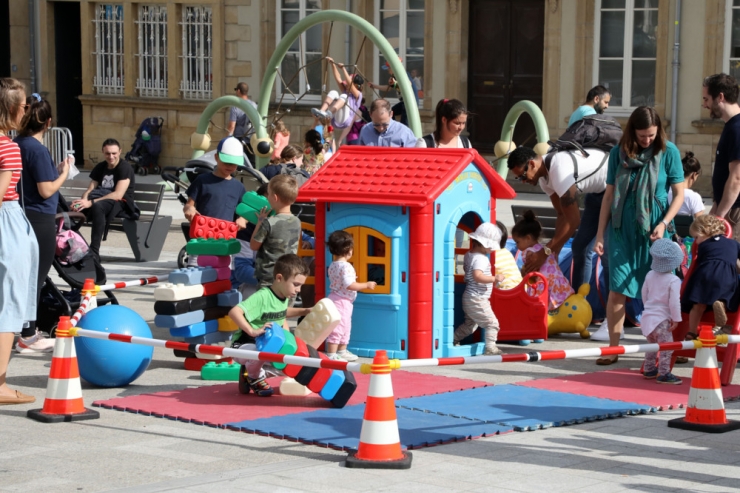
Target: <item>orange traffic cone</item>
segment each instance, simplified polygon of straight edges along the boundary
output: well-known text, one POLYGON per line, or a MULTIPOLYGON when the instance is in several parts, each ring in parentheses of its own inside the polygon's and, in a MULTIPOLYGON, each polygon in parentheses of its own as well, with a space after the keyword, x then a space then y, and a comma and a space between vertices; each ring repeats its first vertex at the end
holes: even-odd
POLYGON ((412 454, 401 449, 391 378, 390 374, 391 370, 390 364, 385 350, 377 350, 371 368, 371 374, 358 451, 349 455, 346 461, 346 467, 353 468, 396 469, 407 469, 411 467, 412 454))
POLYGON ((61 317, 56 332, 56 337, 45 401, 42 409, 28 410, 27 416, 38 421, 50 423, 95 419, 99 418, 99 412, 86 409, 83 402, 80 378, 73 336, 69 332, 71 326, 69 317, 61 317))
POLYGON ((712 433, 723 433, 740 428, 740 422, 727 420, 723 401, 716 354, 716 339, 710 328, 703 328, 700 333, 699 341, 702 343, 702 347, 697 349, 686 414, 684 418, 673 419, 668 422, 669 427, 712 433))

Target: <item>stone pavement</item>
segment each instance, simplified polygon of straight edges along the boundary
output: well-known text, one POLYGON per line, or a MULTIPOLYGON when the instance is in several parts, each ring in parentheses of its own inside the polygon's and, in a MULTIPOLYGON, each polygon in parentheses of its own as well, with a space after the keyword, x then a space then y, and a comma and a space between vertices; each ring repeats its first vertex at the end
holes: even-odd
MULTIPOLYGON (((165 491, 317 491, 388 491, 433 493, 439 491, 599 491, 677 491, 736 492, 740 483, 740 432, 715 435, 667 428, 667 420, 685 415, 683 409, 528 432, 520 432, 413 451, 413 467, 405 471, 345 469, 342 465, 346 453, 264 437, 102 409, 98 420, 46 425, 26 418, 26 410, 43 406, 51 355, 13 355, 7 376, 10 385, 37 397, 36 404, 0 407, 0 492, 23 491, 45 492, 110 491, 154 492, 165 491)), ((417 369, 422 372, 501 384, 602 370, 589 360, 576 360, 417 369)), ((143 376, 126 388, 99 389, 82 382, 86 405, 94 400, 217 384, 201 380, 198 374, 182 370, 182 362, 168 350, 155 349, 153 362, 143 376)), ((185 242, 180 232, 173 227, 159 262, 134 263, 124 234, 112 231, 102 250, 111 282, 167 273, 175 267, 176 254, 185 242)), ((153 319, 152 285, 117 291, 121 304, 135 309, 150 323, 153 319)), ((538 350, 592 347, 600 343, 581 340, 577 334, 565 334, 528 348, 538 350)), ((640 368, 641 355, 625 355, 612 368, 640 368)), ((173 196, 165 202, 166 213, 175 216, 175 226, 183 217, 173 196)), ((628 327, 625 344, 645 341, 638 329, 628 327)), ((727 403, 728 417, 740 420, 740 402, 727 403)), ((500 204, 500 216, 508 226, 512 221, 508 205, 500 204)), ((502 344, 504 352, 524 352, 527 348, 502 344)), ((154 338, 168 338, 168 330, 153 328, 154 338)), ((681 376, 691 376, 691 364, 675 370, 681 376)), ((547 199, 543 196, 527 196, 533 204, 547 199)))

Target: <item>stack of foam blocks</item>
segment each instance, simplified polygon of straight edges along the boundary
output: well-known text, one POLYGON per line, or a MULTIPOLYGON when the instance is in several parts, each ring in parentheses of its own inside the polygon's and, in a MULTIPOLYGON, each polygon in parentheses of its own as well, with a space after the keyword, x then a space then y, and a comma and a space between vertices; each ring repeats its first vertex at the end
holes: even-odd
MULTIPOLYGON (((238 328, 228 316, 229 310, 241 301, 240 292, 231 289, 231 256, 239 252, 241 247, 239 241, 235 239, 237 228, 235 223, 198 215, 191 223, 191 238, 186 247, 188 255, 197 257, 198 267, 178 269, 170 273, 168 281, 154 290, 155 306, 155 326, 170 329, 171 337, 182 338, 190 344, 229 345, 233 334, 238 328)), ((185 358, 185 369, 199 371, 208 361, 222 359, 219 355, 196 354, 189 351, 174 350, 176 356, 185 358)))

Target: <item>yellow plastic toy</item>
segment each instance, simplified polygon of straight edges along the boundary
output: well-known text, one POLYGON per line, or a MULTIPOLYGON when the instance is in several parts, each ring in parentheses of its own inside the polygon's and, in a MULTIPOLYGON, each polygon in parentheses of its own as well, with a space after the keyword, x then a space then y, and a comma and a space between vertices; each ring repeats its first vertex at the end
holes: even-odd
POLYGON ((553 315, 548 315, 548 335, 563 333, 579 333, 581 337, 585 339, 591 337, 588 328, 592 320, 592 309, 586 298, 590 291, 590 284, 583 284, 578 290, 578 292, 568 297, 565 301, 559 308, 557 313, 553 315))

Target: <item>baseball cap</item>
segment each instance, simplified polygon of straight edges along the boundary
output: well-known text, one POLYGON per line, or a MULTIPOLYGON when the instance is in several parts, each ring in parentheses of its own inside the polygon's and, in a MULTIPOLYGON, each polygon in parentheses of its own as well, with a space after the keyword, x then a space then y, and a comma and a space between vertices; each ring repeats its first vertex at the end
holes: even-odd
POLYGON ((217 148, 217 153, 220 160, 224 163, 239 165, 244 165, 243 147, 240 141, 233 136, 229 136, 220 141, 217 148))

